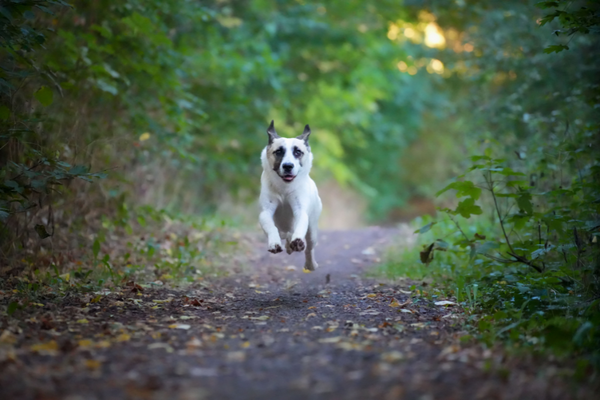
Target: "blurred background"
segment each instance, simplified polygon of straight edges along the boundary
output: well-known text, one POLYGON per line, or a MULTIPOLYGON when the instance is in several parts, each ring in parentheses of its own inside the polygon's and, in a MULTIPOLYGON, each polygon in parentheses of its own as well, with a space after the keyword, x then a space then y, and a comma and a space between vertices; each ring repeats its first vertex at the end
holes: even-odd
MULTIPOLYGON (((188 0, 60 1, 7 1, 0 6, 2 33, 0 122, 3 130, 0 160, 3 196, 0 208, 5 233, 29 236, 34 226, 40 238, 54 233, 55 225, 72 231, 103 216, 119 216, 140 205, 184 215, 221 216, 240 225, 256 226, 256 200, 261 170, 259 155, 266 142, 267 124, 274 118, 280 136, 297 136, 307 122, 314 131, 310 141, 315 155, 313 175, 319 186, 325 205, 321 225, 328 229, 344 229, 373 224, 389 225, 434 212, 437 205, 455 201, 451 198, 436 200, 435 193, 464 168, 465 158, 493 145, 495 154, 517 164, 552 173, 552 159, 540 146, 584 125, 597 113, 598 35, 553 36, 559 21, 543 22, 546 11, 528 0, 477 1, 375 0, 371 1, 235 0, 192 1, 188 0), (556 54, 543 50, 554 45, 556 54)), ((575 2, 574 9, 590 2, 575 2)), ((570 2, 547 2, 563 6, 570 2)))

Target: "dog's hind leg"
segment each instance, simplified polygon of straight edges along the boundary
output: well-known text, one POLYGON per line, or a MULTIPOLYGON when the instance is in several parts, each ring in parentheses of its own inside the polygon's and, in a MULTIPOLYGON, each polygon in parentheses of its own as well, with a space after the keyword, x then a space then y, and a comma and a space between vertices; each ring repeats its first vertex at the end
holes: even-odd
POLYGON ((314 248, 317 242, 317 227, 309 226, 306 236, 305 262, 304 269, 310 271, 314 271, 318 266, 314 256, 314 248))

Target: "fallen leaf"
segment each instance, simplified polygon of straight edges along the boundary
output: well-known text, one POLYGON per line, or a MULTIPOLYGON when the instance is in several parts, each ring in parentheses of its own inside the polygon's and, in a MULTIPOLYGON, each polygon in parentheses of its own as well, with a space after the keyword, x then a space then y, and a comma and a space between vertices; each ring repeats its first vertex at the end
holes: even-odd
POLYGON ((102 364, 101 361, 97 360, 90 359, 86 359, 84 363, 86 367, 87 368, 91 370, 95 370, 99 368, 102 364))
POLYGON ((89 339, 81 339, 83 340, 79 340, 78 343, 79 347, 85 348, 90 347, 93 345, 93 341, 89 339))
POLYGON ((168 327, 172 329, 178 329, 187 330, 191 328, 191 325, 187 324, 172 324, 168 326, 168 327))
POLYGON ((371 294, 368 294, 365 296, 369 298, 373 298, 377 297, 377 294, 373 293, 369 293, 371 294))
POLYGON ((362 254, 367 255, 371 255, 375 254, 375 250, 371 247, 369 247, 365 249, 362 252, 362 254))
POLYGON ((392 352, 383 353, 381 357, 383 361, 390 363, 392 363, 400 361, 404 359, 405 358, 403 354, 401 352, 397 351, 390 351, 392 352))
POLYGON ((378 315, 381 313, 375 310, 371 309, 372 310, 367 310, 359 313, 359 315, 378 315))
POLYGON ((2 334, 0 336, 0 343, 11 344, 15 344, 17 341, 17 337, 8 330, 4 330, 2 334))
POLYGON ((186 348, 187 346, 188 350, 193 350, 198 348, 201 347, 202 343, 198 338, 194 337, 192 337, 186 344, 186 348))
POLYGON ((255 320, 264 321, 268 320, 270 317, 266 315, 262 315, 264 316, 256 317, 250 317, 251 320, 255 320))
POLYGON ((307 319, 312 318, 310 317, 314 317, 318 316, 314 313, 309 313, 306 318, 307 319))
POLYGON ((438 301, 433 304, 437 305, 455 305, 456 303, 450 301, 444 300, 440 301, 438 301))
POLYGON ((316 307, 315 306, 312 306, 308 307, 308 309, 316 309, 316 307))
POLYGON ((108 340, 103 340, 96 343, 95 347, 100 348, 108 348, 112 345, 111 344, 108 340))
POLYGON ((408 309, 401 309, 398 311, 405 313, 412 313, 412 311, 408 309))
POLYGON ((330 337, 317 340, 321 343, 337 343, 341 341, 344 337, 342 336, 339 336, 335 337, 330 337))
POLYGON ((77 323, 84 324, 88 324, 89 321, 88 320, 84 318, 85 319, 81 319, 77 320, 77 323))
POLYGON ((126 333, 123 333, 119 335, 114 339, 118 342, 122 342, 129 341, 131 337, 130 336, 130 335, 126 333))
POLYGON ((160 342, 156 342, 149 345, 148 348, 149 350, 160 349, 164 349, 169 353, 173 352, 174 351, 172 347, 167 343, 160 342))
POLYGON ((51 341, 44 343, 35 344, 30 347, 31 350, 42 354, 54 355, 58 354, 58 345, 56 341, 55 340, 51 340, 51 341))

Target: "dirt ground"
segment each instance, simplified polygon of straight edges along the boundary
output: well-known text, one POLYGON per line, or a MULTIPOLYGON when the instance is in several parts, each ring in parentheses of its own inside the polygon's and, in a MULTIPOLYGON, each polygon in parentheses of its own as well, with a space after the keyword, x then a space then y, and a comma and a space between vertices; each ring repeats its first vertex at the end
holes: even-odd
POLYGON ((456 305, 437 305, 410 292, 410 282, 403 280, 393 282, 367 278, 366 273, 380 260, 386 247, 402 245, 397 230, 372 227, 358 230, 323 232, 316 254, 320 267, 315 273, 302 273, 303 255, 270 254, 256 236, 256 255, 249 258, 245 272, 192 285, 184 290, 124 286, 121 292, 66 297, 59 301, 40 302, 37 311, 15 318, 0 316, 0 400, 21 399, 390 399, 550 399, 595 398, 591 386, 571 383, 564 366, 550 360, 527 357, 508 357, 499 350, 487 350, 479 345, 461 341, 460 308, 456 305))

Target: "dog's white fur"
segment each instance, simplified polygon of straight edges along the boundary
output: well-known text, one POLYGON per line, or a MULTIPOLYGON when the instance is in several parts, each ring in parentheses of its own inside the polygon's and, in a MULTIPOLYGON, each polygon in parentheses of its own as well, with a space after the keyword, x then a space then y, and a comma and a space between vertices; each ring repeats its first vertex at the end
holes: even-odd
POLYGON ((261 191, 259 201, 261 209, 259 221, 267 237, 269 252, 278 253, 282 251, 281 244, 281 239, 285 239, 285 245, 288 255, 295 251, 305 251, 305 262, 304 269, 312 271, 318 267, 314 257, 314 248, 317 242, 317 227, 322 205, 315 182, 310 178, 309 173, 312 167, 313 155, 308 144, 308 138, 311 132, 308 124, 302 135, 296 138, 280 138, 275 131, 272 121, 268 131, 269 143, 262 151, 261 158, 263 169, 261 180, 261 191))

